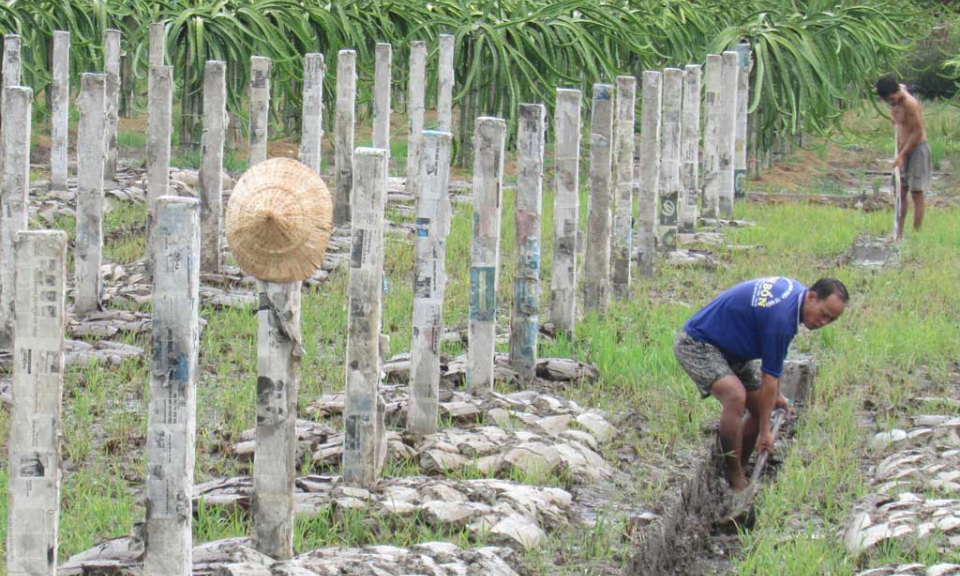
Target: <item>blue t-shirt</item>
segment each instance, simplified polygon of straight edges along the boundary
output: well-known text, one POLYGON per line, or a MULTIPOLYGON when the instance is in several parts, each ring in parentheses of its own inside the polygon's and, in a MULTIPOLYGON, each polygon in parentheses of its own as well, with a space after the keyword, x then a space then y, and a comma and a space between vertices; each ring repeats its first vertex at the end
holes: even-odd
POLYGON ((741 362, 761 358, 761 370, 775 377, 780 377, 789 346, 798 329, 802 300, 806 292, 806 287, 796 280, 785 277, 766 277, 747 281, 727 290, 688 320, 683 329, 696 341, 708 343, 718 348, 730 362, 741 362))

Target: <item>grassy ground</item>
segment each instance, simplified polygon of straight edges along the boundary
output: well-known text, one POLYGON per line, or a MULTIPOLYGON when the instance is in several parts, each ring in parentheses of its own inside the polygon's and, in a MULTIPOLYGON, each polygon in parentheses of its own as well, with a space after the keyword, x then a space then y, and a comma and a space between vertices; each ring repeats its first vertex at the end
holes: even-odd
MULTIPOLYGON (((829 207, 738 203, 735 216, 757 222, 755 227, 725 230, 728 243, 756 246, 747 252, 712 248, 723 267, 715 271, 661 268, 654 278, 636 280, 630 299, 614 303, 604 316, 590 315, 579 324, 575 341, 541 341, 540 356, 571 356, 597 364, 603 377, 596 383, 570 386, 564 393, 583 404, 615 411, 623 432, 605 454, 633 475, 632 485, 622 487, 620 499, 653 502, 670 477, 671 464, 704 439, 702 428, 716 416, 717 402, 700 400, 694 386, 675 363, 671 350, 675 330, 698 308, 734 282, 762 275, 790 275, 810 284, 819 276, 835 276, 848 283, 854 298, 842 320, 818 333, 800 332, 793 348, 815 353, 821 368, 813 401, 800 425, 796 446, 772 487, 764 494, 756 531, 743 536, 743 555, 736 567, 741 574, 847 574, 857 563, 845 554, 835 533, 853 499, 863 491, 857 458, 867 431, 858 422, 866 398, 894 405, 909 397, 916 384, 913 374, 921 365, 933 379, 943 378, 960 351, 957 321, 960 316, 960 209, 931 209, 923 234, 907 234, 901 268, 875 272, 842 267, 839 258, 860 234, 888 234, 891 214, 859 212, 829 207)), ((135 359, 115 369, 73 368, 67 372, 64 393, 64 471, 60 557, 66 558, 104 538, 128 534, 145 513, 141 505, 146 427, 147 365, 135 359)), ((201 340, 196 480, 244 472, 245 467, 219 454, 220 443, 255 425, 256 318, 250 309, 201 310, 208 323, 201 340)), ((303 321, 305 352, 299 405, 304 406, 324 391, 343 389, 346 274, 339 272, 321 288, 304 294, 303 321)), ((525 558, 535 574, 609 574, 630 555, 622 521, 610 508, 591 529, 554 534, 547 546, 525 558)), ((465 533, 437 534, 417 523, 384 530, 359 515, 323 515, 297 523, 297 550, 331 544, 410 543, 441 538, 468 545, 465 533)), ((391 335, 391 352, 407 351, 410 342, 412 245, 393 237, 387 241, 386 271, 390 290, 384 297, 383 331, 391 335)), ((457 207, 448 242, 448 288, 443 318, 449 327, 467 324, 471 208, 463 203, 457 207)), ((847 132, 799 154, 818 154, 834 145, 845 154, 885 158, 882 122, 866 114, 850 118, 847 132)), ((142 208, 118 205, 106 218, 107 259, 124 263, 136 258, 143 245, 133 232, 145 216, 142 208)), ((514 267, 513 194, 508 189, 504 203, 498 320, 507 325, 514 267)), ((197 542, 249 533, 248 518, 202 507, 194 526, 197 542)), ((549 279, 552 259, 552 177, 545 179, 542 278, 549 279)), ((928 548, 886 550, 889 557, 926 560, 928 548)), ((960 125, 951 109, 942 108, 943 132, 944 136, 960 125)), ((0 442, 6 440, 10 412, 0 409, 0 442)), ((957 150, 944 144, 941 165, 954 161, 957 150)), ((816 187, 817 170, 806 170, 806 188, 816 187)), ((6 483, 6 454, 0 455, 0 483, 6 483)), ((411 466, 392 466, 393 474, 414 474, 411 466)), ((5 517, 6 493, 0 490, 0 517, 5 517)), ((393 158, 403 158, 405 145, 397 142, 393 158)), ((518 478, 562 484, 563 478, 518 478)), ((584 189, 581 212, 585 226, 587 203, 584 189)), ((126 339, 146 347, 146 338, 126 339)), ((121 140, 136 147, 134 135, 121 140)), ((545 279, 543 305, 550 290, 545 279)))

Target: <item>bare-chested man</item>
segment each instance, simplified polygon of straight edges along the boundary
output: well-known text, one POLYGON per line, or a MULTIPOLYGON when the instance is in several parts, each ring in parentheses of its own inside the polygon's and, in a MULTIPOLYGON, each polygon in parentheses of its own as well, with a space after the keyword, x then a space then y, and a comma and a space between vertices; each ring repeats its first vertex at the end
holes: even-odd
POLYGON ((915 232, 920 230, 924 214, 924 202, 923 193, 930 190, 932 171, 930 149, 927 143, 922 111, 918 102, 897 79, 893 74, 878 79, 876 89, 879 96, 890 105, 893 122, 897 128, 898 151, 894 164, 901 172, 900 206, 902 211, 897 215, 898 227, 898 240, 902 237, 905 217, 908 210, 907 201, 908 190, 914 202, 914 218, 913 227, 915 232))

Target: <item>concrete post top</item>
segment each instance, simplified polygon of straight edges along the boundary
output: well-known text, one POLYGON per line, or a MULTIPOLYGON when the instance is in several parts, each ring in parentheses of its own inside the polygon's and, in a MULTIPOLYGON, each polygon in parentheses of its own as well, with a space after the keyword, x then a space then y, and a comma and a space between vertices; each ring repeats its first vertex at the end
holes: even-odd
POLYGON ((722 56, 717 54, 708 54, 706 58, 706 61, 708 64, 712 62, 718 62, 722 60, 722 56))
POLYGON ((420 40, 414 40, 410 42, 411 49, 412 48, 418 48, 425 47, 426 43, 424 41, 420 40))
POLYGON ((70 35, 70 31, 62 30, 55 30, 53 33, 54 37, 69 37, 70 35))
POLYGON ((338 53, 339 58, 355 58, 357 52, 353 49, 341 49, 338 53))
POLYGON ((219 60, 209 60, 205 62, 205 66, 208 67, 221 67, 225 68, 226 64, 225 61, 219 60))
POLYGON ((355 156, 386 157, 387 152, 384 149, 368 147, 357 147, 354 152, 355 156))
POLYGON ((648 70, 643 72, 643 76, 645 80, 650 81, 659 81, 661 75, 661 71, 654 71, 648 70))
POLYGON ((4 41, 20 41, 21 37, 20 35, 16 34, 5 34, 4 37, 4 41))
POLYGON ((695 72, 700 70, 701 66, 698 64, 689 64, 685 66, 685 71, 688 72, 695 72))
POLYGON ((377 49, 381 49, 392 48, 392 44, 391 44, 387 42, 378 42, 377 41, 376 46, 377 49))
POLYGON ((423 130, 422 133, 423 137, 427 137, 443 139, 452 139, 452 133, 442 130, 423 130))
POLYGON ((453 35, 449 34, 439 34, 438 36, 440 40, 451 40, 454 38, 453 35))
POLYGON ((4 93, 21 94, 25 94, 28 98, 32 97, 33 92, 32 88, 23 86, 10 86, 3 88, 4 93))
POLYGON ((734 51, 723 51, 722 57, 725 63, 731 64, 738 65, 740 56, 738 52, 734 51))
POLYGON ((501 118, 497 117, 489 116, 479 116, 476 121, 478 125, 482 123, 485 124, 489 123, 506 124, 505 120, 501 118))
POLYGON ((565 88, 560 88, 556 88, 556 93, 558 98, 565 95, 568 96, 574 96, 578 97, 581 96, 581 92, 579 89, 565 88))
POLYGON ((671 79, 681 77, 683 73, 683 70, 676 68, 665 68, 663 71, 663 75, 665 79, 671 79))
POLYGON ((20 231, 15 234, 16 241, 20 242, 29 239, 54 241, 59 242, 66 242, 67 238, 66 232, 61 230, 27 230, 23 231, 20 231))
POLYGON ((157 203, 159 204, 178 205, 176 204, 190 206, 199 205, 199 201, 197 198, 169 195, 164 195, 157 198, 157 203))
POLYGON ((106 78, 106 74, 97 72, 85 72, 81 74, 81 81, 98 82, 105 82, 106 78))

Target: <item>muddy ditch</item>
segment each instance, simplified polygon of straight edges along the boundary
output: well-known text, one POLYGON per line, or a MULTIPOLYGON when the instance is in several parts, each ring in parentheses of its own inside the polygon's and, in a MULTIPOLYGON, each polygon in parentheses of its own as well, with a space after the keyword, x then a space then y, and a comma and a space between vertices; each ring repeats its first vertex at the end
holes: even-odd
MULTIPOLYGON (((625 574, 632 576, 652 576, 718 574, 733 574, 733 561, 739 549, 738 531, 753 528, 753 511, 730 522, 731 495, 722 474, 722 454, 714 427, 706 431, 709 438, 691 460, 694 464, 682 470, 679 477, 663 494, 659 501, 650 511, 630 519, 628 530, 636 545, 625 574)), ((781 381, 781 392, 794 402, 795 411, 781 430, 776 447, 777 453, 768 463, 760 481, 764 481, 775 475, 784 453, 788 451, 796 431, 796 420, 801 414, 813 385, 815 366, 810 358, 798 357, 787 361, 781 381)), ((748 477, 753 470, 750 466, 746 471, 748 477)))

